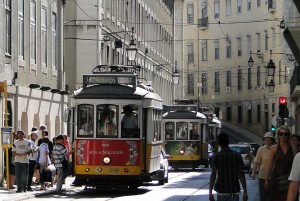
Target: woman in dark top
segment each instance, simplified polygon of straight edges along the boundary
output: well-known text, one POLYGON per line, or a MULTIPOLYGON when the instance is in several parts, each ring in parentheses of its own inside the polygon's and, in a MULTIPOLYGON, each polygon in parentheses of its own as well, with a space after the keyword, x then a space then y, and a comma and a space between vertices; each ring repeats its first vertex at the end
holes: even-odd
POLYGON ((294 157, 296 153, 296 149, 290 142, 290 129, 286 126, 282 126, 277 129, 278 144, 272 145, 270 152, 270 158, 269 163, 267 169, 267 176, 265 182, 265 188, 270 190, 271 194, 270 197, 270 201, 285 201, 287 197, 287 191, 288 185, 280 185, 288 182, 288 177, 290 173, 294 157))

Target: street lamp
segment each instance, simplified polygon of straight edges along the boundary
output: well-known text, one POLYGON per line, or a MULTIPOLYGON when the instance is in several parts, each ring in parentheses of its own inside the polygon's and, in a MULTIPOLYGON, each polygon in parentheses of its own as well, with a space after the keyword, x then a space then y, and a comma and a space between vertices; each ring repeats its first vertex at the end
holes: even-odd
POLYGON ((252 51, 250 51, 250 56, 248 61, 248 65, 250 68, 253 67, 254 61, 251 55, 253 54, 257 56, 258 58, 262 58, 263 56, 263 54, 259 52, 261 51, 259 50, 258 49, 257 53, 252 53, 252 51))
POLYGON ((268 72, 268 76, 274 76, 275 72, 275 69, 276 67, 272 59, 271 58, 267 66, 268 72))
POLYGON ((136 56, 136 54, 138 50, 136 47, 136 45, 134 41, 134 35, 133 37, 134 27, 132 27, 132 31, 131 38, 129 46, 130 47, 125 50, 127 50, 128 58, 129 61, 134 61, 136 56))
POLYGON ((176 67, 173 73, 173 80, 174 84, 177 84, 175 85, 179 84, 179 79, 180 77, 179 72, 177 68, 176 67))
POLYGON ((272 81, 271 79, 268 85, 269 89, 269 92, 274 92, 275 86, 273 79, 272 81))

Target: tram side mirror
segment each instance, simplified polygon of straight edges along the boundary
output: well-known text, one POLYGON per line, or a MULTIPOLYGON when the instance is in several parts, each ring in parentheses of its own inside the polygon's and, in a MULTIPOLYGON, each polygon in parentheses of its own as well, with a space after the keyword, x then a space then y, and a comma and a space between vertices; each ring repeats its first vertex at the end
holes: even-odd
POLYGON ((169 159, 170 157, 170 155, 168 154, 164 154, 163 157, 165 159, 169 159))

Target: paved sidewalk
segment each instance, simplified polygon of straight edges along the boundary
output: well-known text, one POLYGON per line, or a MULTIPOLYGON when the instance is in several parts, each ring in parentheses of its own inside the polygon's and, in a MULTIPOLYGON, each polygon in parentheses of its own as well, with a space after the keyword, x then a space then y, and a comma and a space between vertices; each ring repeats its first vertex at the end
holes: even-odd
MULTIPOLYGON (((40 186, 41 185, 32 185, 32 189, 34 189, 34 191, 30 191, 20 193, 16 193, 16 189, 12 189, 8 191, 6 187, 0 187, 0 200, 3 201, 17 201, 29 199, 35 197, 41 196, 42 195, 55 193, 55 191, 56 185, 53 186, 41 191, 39 190, 40 186)), ((74 177, 67 177, 65 182, 67 183, 63 185, 63 189, 69 190, 74 188, 76 187, 70 186, 73 181, 74 181, 74 177)))

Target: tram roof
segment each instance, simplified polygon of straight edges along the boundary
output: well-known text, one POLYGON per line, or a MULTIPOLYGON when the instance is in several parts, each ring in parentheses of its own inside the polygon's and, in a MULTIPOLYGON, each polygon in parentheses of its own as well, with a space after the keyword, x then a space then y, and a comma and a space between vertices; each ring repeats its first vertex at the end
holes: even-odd
POLYGON ((102 98, 123 99, 151 99, 156 100, 160 102, 162 102, 162 101, 161 97, 157 94, 151 91, 145 89, 138 86, 135 88, 130 85, 118 85, 102 84, 100 85, 96 84, 94 85, 90 85, 85 88, 81 88, 74 91, 74 98, 78 99, 81 98, 87 98, 91 99, 102 98))
POLYGON ((206 116, 203 114, 199 112, 193 111, 170 111, 168 112, 163 115, 163 119, 206 119, 206 116))
POLYGON ((215 117, 211 120, 213 121, 209 123, 209 126, 217 127, 221 127, 221 121, 219 120, 215 117))

